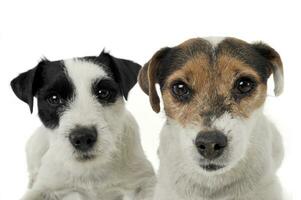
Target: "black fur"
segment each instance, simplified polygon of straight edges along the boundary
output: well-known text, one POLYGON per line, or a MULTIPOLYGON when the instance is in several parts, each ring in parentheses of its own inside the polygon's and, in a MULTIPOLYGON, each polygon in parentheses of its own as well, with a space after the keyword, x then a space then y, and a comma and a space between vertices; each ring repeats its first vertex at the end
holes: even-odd
POLYGON ((69 104, 75 96, 75 89, 73 84, 65 72, 65 67, 62 61, 54 61, 56 62, 51 62, 47 65, 43 67, 42 76, 41 74, 40 79, 43 83, 39 89, 37 93, 38 105, 38 113, 41 120, 46 127, 50 128, 54 128, 58 126, 60 117, 63 112, 67 109, 69 104), (49 104, 47 99, 53 94, 59 95, 63 103, 58 106, 54 106, 49 104))
POLYGON ((261 78, 261 82, 266 83, 271 73, 271 63, 265 58, 260 54, 260 52, 255 49, 251 44, 239 42, 235 42, 232 38, 228 38, 223 41, 223 42, 219 44, 217 50, 216 48, 217 55, 222 54, 229 54, 234 57, 242 61, 252 67, 258 74, 261 78))
MULTIPOLYGON (((70 103, 75 97, 75 88, 65 69, 64 63, 62 60, 58 61, 49 61, 44 58, 37 66, 30 70, 21 74, 11 81, 11 86, 17 97, 29 105, 31 113, 33 109, 34 96, 36 96, 38 101, 38 114, 43 124, 49 128, 56 128, 59 124, 59 119, 62 114, 68 107, 70 103), (53 95, 55 95, 60 97, 62 103, 58 105, 52 105, 47 99, 53 95)), ((110 98, 103 100, 99 100, 103 105, 107 105, 109 103, 114 103, 119 95, 122 94, 127 100, 128 93, 132 87, 136 84, 139 70, 141 66, 131 61, 122 59, 116 58, 103 51, 99 57, 88 57, 78 58, 89 62, 93 62, 103 68, 113 80, 96 80, 94 84, 91 85, 91 93, 97 96, 97 91, 101 88, 110 90, 110 98)))
POLYGON ((166 78, 175 71, 179 69, 184 66, 187 61, 193 57, 198 55, 202 53, 207 54, 212 64, 214 56, 213 53, 213 49, 208 41, 205 40, 200 38, 193 43, 183 48, 178 46, 170 48, 171 47, 167 47, 160 49, 161 53, 157 56, 157 58, 159 62, 160 68, 157 73, 157 81, 162 89, 164 89, 164 86, 166 78))
POLYGON ((120 93, 118 85, 116 82, 110 79, 102 79, 100 80, 96 80, 92 85, 92 92, 101 104, 106 105, 113 103, 116 101, 118 96, 120 96, 120 93), (110 94, 108 98, 104 99, 98 97, 98 92, 101 88, 102 89, 108 90, 110 94))
POLYGON ((46 127, 51 128, 56 128, 59 124, 60 113, 64 111, 68 105, 68 103, 72 98, 74 94, 74 88, 71 82, 67 76, 64 70, 65 67, 61 61, 57 61, 51 62, 47 60, 42 60, 36 67, 30 70, 19 75, 19 76, 12 80, 11 84, 13 90, 18 97, 29 105, 31 113, 33 109, 33 97, 36 96, 38 100, 38 114, 41 120, 46 127), (53 106, 49 104, 47 99, 54 94, 60 96, 64 103, 59 106, 53 106))
POLYGON ((35 95, 39 86, 39 75, 42 67, 48 63, 50 62, 46 60, 42 60, 36 67, 21 74, 12 80, 10 84, 13 91, 18 98, 28 104, 29 107, 32 114, 33 109, 33 105, 34 101, 33 98, 35 95))
POLYGON ((258 42, 253 44, 252 45, 253 49, 260 55, 269 62, 268 69, 269 67, 270 73, 276 72, 277 68, 280 68, 280 71, 284 71, 282 69, 282 62, 280 56, 277 51, 268 45, 262 42, 258 42))
MULTIPOLYGON (((157 73, 157 81, 159 84, 161 89, 164 89, 164 84, 167 77, 175 71, 179 69, 184 66, 187 61, 193 57, 202 53, 208 56, 211 66, 207 67, 214 67, 216 58, 222 54, 228 54, 239 59, 249 65, 254 69, 255 69, 261 78, 262 82, 266 83, 271 73, 271 64, 269 60, 279 55, 273 51, 272 51, 270 47, 262 43, 257 43, 253 45, 247 43, 237 42, 231 38, 227 38, 218 45, 217 47, 213 48, 209 42, 201 38, 183 48, 178 46, 170 48, 168 47, 162 48, 160 53, 156 58, 159 62, 160 67, 157 73)), ((146 66, 149 64, 147 62, 146 66)))
POLYGON ((182 49, 176 47, 172 48, 167 47, 160 50, 161 52, 156 58, 159 62, 159 69, 157 70, 156 79, 159 84, 161 89, 165 88, 164 87, 165 81, 167 77, 175 71, 177 70, 185 64, 189 58, 189 57, 185 55, 182 49))
POLYGON ((104 51, 102 51, 100 55, 97 57, 85 57, 82 59, 89 61, 91 61, 102 66, 106 71, 109 75, 111 75, 118 84, 121 93, 125 98, 127 101, 128 94, 131 89, 137 82, 137 78, 141 65, 138 64, 132 61, 123 59, 117 58, 104 51))

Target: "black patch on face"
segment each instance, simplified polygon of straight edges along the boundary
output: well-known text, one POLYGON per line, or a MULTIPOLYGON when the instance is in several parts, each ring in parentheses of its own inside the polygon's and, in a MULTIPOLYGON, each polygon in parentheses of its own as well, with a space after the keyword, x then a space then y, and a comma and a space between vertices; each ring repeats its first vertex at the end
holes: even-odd
POLYGON ((217 49, 216 50, 217 55, 222 54, 227 54, 236 58, 247 64, 255 70, 261 78, 261 81, 266 82, 270 75, 271 74, 270 69, 270 64, 267 59, 266 59, 262 56, 249 44, 239 40, 231 38, 228 38, 219 44, 217 49))
POLYGON ((67 109, 70 102, 74 97, 74 87, 71 81, 68 77, 65 72, 65 67, 61 61, 54 61, 56 62, 51 62, 44 66, 39 77, 40 83, 40 88, 37 93, 38 105, 38 114, 41 120, 46 127, 51 128, 56 128, 59 124, 59 119, 63 112, 67 109), (50 104, 47 99, 53 95, 57 95, 61 99, 63 103, 55 106, 50 104))
MULTIPOLYGON (((28 105, 32 113, 33 107, 34 95, 38 100, 38 113, 41 120, 46 127, 51 128, 56 128, 59 124, 59 119, 63 112, 68 109, 68 105, 75 95, 75 88, 71 80, 66 73, 63 61, 55 61, 51 62, 44 58, 36 67, 21 74, 11 81, 11 85, 12 89, 18 98, 28 104, 28 105), (49 100, 51 96, 59 97, 61 103, 59 105, 51 104, 49 100)), ((114 103, 119 94, 123 94, 126 99, 128 94, 128 93, 132 87, 136 84, 139 70, 142 66, 129 60, 120 59, 112 56, 107 53, 103 52, 97 57, 89 57, 77 58, 77 59, 95 63, 104 69, 107 74, 115 81, 101 81, 101 85, 113 91, 110 99, 108 99, 107 103, 114 103)), ((99 86, 94 84, 94 87, 99 86)), ((94 92, 93 87, 92 91, 94 92)))
POLYGON ((132 61, 124 59, 117 58, 104 51, 102 51, 102 53, 97 57, 92 56, 90 57, 84 57, 80 59, 84 59, 83 60, 92 62, 102 67, 110 77, 114 79, 118 85, 121 95, 122 93, 126 100, 129 92, 132 88, 137 82, 137 78, 139 71, 141 67, 140 65, 132 61))
POLYGON ((27 103, 32 111, 33 107, 33 99, 35 95, 38 100, 38 114, 42 122, 46 127, 51 128, 56 128, 59 124, 59 119, 62 112, 68 107, 68 103, 72 98, 74 94, 74 88, 71 82, 68 78, 65 73, 65 67, 61 61, 57 61, 51 62, 47 60, 42 60, 36 67, 30 70, 19 75, 19 76, 12 80, 11 85, 13 90, 18 98, 27 103), (58 97, 61 103, 59 105, 51 104, 48 99, 52 96, 58 97))

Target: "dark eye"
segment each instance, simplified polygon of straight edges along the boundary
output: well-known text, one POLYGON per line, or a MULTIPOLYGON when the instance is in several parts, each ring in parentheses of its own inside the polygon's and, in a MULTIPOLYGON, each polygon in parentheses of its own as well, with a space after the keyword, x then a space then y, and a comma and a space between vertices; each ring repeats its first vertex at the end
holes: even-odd
POLYGON ((189 87, 183 82, 178 82, 172 85, 172 91, 174 95, 178 98, 180 98, 180 100, 184 100, 190 97, 191 93, 191 91, 189 87))
POLYGON ((236 81, 235 86, 235 87, 239 93, 243 94, 247 94, 251 92, 255 87, 255 80, 254 82, 251 78, 247 77, 244 77, 240 78, 236 81))
POLYGON ((96 94, 99 99, 106 100, 110 98, 111 96, 111 92, 107 89, 100 89, 96 92, 98 93, 96 94))
POLYGON ((50 95, 47 99, 47 102, 51 105, 53 106, 57 106, 63 104, 63 100, 61 99, 59 95, 55 94, 50 95))

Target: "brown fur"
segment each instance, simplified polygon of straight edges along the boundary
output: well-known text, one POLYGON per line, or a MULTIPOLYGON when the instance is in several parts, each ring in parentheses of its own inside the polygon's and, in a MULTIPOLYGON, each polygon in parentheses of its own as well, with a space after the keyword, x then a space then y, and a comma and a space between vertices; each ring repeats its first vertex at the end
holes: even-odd
POLYGON ((226 111, 242 117, 248 117, 253 110, 261 106, 265 100, 266 92, 266 85, 262 83, 258 85, 258 87, 255 92, 253 92, 251 96, 246 98, 239 102, 237 102, 231 97, 231 92, 235 80, 241 75, 246 75, 254 77, 259 83, 260 79, 255 71, 245 64, 235 58, 224 55, 218 58, 216 66, 210 66, 207 55, 201 55, 192 59, 185 64, 185 66, 175 72, 167 79, 166 86, 163 91, 163 97, 164 105, 167 116, 178 121, 183 125, 190 123, 199 123, 201 120, 206 126, 212 117, 216 117, 226 111), (171 85, 175 80, 181 80, 187 84, 193 91, 193 97, 189 102, 185 103, 180 102, 172 96, 171 85))
POLYGON ((138 82, 144 92, 149 95, 150 102, 152 107, 154 111, 158 113, 160 110, 160 100, 158 95, 156 91, 155 84, 157 83, 157 79, 156 74, 159 69, 160 65, 159 66, 160 58, 161 54, 167 49, 163 48, 156 53, 149 62, 144 65, 144 66, 140 71, 138 75, 138 82))
POLYGON ((184 126, 192 123, 197 124, 201 123, 210 128, 211 121, 226 112, 245 118, 249 117, 252 112, 263 104, 266 98, 267 80, 270 75, 274 70, 271 66, 281 68, 282 73, 282 64, 279 54, 273 49, 263 43, 249 44, 241 40, 233 38, 227 38, 214 49, 209 42, 203 39, 196 38, 188 40, 181 44, 173 48, 163 48, 154 55, 148 64, 146 64, 140 73, 139 78, 139 83, 145 93, 149 95, 152 107, 156 113, 160 111, 159 101, 160 101, 155 89, 156 82, 160 84, 166 115, 182 124, 184 126), (256 82, 256 89, 247 96, 239 100, 233 97, 234 84, 236 80, 243 76, 252 77, 256 82), (192 98, 186 102, 182 102, 173 96, 172 91, 172 86, 175 81, 182 81, 188 85, 192 90, 192 98), (168 72, 166 76, 160 77, 160 72, 168 72), (175 51, 170 53, 166 56, 167 49, 172 49, 175 51), (161 62, 164 57, 168 57, 169 61, 161 62), (174 63, 173 60, 179 60, 174 63))

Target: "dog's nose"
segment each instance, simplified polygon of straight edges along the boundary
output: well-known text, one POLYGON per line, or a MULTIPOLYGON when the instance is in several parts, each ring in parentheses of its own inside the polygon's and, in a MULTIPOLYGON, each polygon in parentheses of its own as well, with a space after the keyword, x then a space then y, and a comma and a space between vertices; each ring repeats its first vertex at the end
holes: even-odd
POLYGON ((222 154, 224 150, 227 145, 227 138, 222 132, 218 131, 202 131, 198 133, 198 134, 195 141, 195 144, 199 153, 205 158, 210 160, 215 159, 222 155, 222 154))
POLYGON ((77 127, 71 131, 71 132, 69 135, 69 139, 74 148, 80 151, 84 152, 89 150, 93 147, 97 140, 97 131, 95 127, 93 126, 91 127, 77 127))

